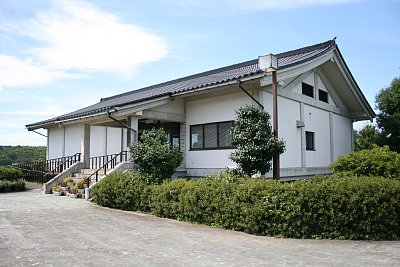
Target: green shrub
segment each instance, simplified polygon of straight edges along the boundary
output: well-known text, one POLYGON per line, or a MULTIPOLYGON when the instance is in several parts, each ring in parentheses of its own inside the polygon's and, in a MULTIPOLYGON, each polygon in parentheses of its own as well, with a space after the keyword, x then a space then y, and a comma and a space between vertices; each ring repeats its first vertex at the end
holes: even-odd
POLYGON ((131 160, 137 164, 139 172, 144 176, 146 176, 147 183, 152 184, 158 184, 171 176, 182 161, 182 155, 177 147, 172 147, 167 138, 166 132, 162 129, 153 129, 149 131, 146 131, 142 134, 140 142, 134 143, 130 146, 130 150, 131 160))
POLYGON ((363 150, 356 152, 352 152, 347 155, 339 157, 335 162, 331 164, 331 168, 333 169, 334 173, 339 173, 343 172, 349 175, 358 176, 379 176, 389 178, 400 178, 400 154, 392 151, 391 152, 388 146, 380 147, 375 146, 375 147, 371 149, 363 150))
POLYGON ((149 187, 143 182, 138 173, 134 172, 122 173, 118 171, 107 176, 94 186, 92 193, 95 202, 100 205, 124 210, 141 211, 147 211, 148 209, 150 193, 149 192, 149 187))
POLYGON ((261 110, 253 106, 247 105, 236 110, 236 115, 237 117, 234 126, 231 130, 232 145, 236 146, 236 150, 230 154, 229 158, 238 165, 238 170, 245 175, 250 176, 254 174, 259 173, 263 175, 271 169, 271 161, 273 156, 281 154, 285 151, 285 144, 282 140, 275 138, 272 132, 269 113, 261 110))
POLYGON ((274 181, 261 179, 234 179, 226 175, 216 175, 198 181, 181 179, 166 181, 159 185, 146 185, 137 174, 128 174, 117 173, 107 177, 97 184, 94 190, 95 200, 98 204, 110 207, 129 210, 148 211, 158 216, 247 232, 252 234, 296 238, 324 238, 380 240, 395 240, 400 238, 400 181, 376 177, 352 177, 336 175, 287 183, 279 183, 274 181))
POLYGON ((5 180, 12 181, 23 178, 23 172, 20 170, 15 168, 4 166, 0 166, 0 180, 5 180))
POLYGON ((23 191, 25 190, 25 181, 23 180, 16 180, 12 181, 4 180, 0 180, 0 193, 6 192, 23 191))

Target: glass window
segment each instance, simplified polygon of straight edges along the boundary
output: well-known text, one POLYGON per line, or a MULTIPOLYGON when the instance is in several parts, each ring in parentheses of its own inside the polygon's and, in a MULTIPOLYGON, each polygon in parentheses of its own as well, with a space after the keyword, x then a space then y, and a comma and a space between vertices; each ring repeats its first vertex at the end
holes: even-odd
POLYGON ((190 126, 191 146, 190 148, 194 150, 207 149, 232 148, 231 138, 229 129, 230 130, 233 125, 233 121, 229 121, 227 122, 222 122, 190 126))
POLYGON ((203 147, 203 127, 202 125, 199 125, 195 126, 191 126, 191 148, 196 149, 202 149, 203 147))
POLYGON ((204 125, 204 148, 214 148, 218 147, 218 141, 217 139, 218 135, 217 128, 217 124, 208 124, 204 125))
POLYGON ((219 143, 219 147, 232 147, 230 131, 231 127, 232 129, 233 123, 231 122, 226 122, 222 123, 219 123, 219 129, 218 133, 219 143))
POLYGON ((319 100, 324 102, 328 103, 328 94, 327 92, 320 89, 319 90, 319 100))
POLYGON ((313 132, 306 131, 306 150, 315 150, 315 133, 313 132))
POLYGON ((312 98, 314 98, 314 87, 308 84, 304 83, 302 83, 302 94, 308 96, 312 98))

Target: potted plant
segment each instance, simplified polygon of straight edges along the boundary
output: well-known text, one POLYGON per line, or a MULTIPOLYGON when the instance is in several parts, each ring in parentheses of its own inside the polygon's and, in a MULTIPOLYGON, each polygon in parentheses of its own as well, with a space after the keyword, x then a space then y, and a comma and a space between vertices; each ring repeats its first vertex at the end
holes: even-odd
POLYGON ((70 176, 66 177, 63 181, 65 182, 68 187, 72 187, 73 185, 73 178, 70 176))
POLYGON ((66 195, 67 189, 67 182, 65 182, 64 180, 60 183, 61 195, 66 195))
POLYGON ((69 197, 72 198, 77 198, 77 187, 76 185, 72 187, 71 187, 69 191, 70 192, 69 197))
POLYGON ((86 181, 87 180, 83 179, 79 181, 76 185, 78 193, 78 196, 83 198, 83 196, 85 192, 85 187, 86 181))
POLYGON ((52 190, 53 194, 57 196, 60 196, 61 194, 61 186, 59 185, 57 185, 53 187, 52 190))

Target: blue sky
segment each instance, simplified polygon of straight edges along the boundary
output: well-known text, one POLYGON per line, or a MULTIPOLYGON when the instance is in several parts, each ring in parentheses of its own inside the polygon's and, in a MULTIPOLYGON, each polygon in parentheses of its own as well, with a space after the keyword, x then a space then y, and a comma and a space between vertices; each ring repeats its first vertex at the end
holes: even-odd
POLYGON ((119 0, 57 1, 35 0, 0 0, 0 145, 46 145, 46 138, 25 130, 25 125, 69 112, 96 103, 101 98, 188 75, 256 58, 260 55, 282 52, 326 41, 337 36, 337 43, 352 73, 372 107, 376 107, 373 99, 380 89, 389 85, 392 79, 400 75, 400 0, 373 1, 361 0, 197 0, 143 0, 127 1, 119 0))

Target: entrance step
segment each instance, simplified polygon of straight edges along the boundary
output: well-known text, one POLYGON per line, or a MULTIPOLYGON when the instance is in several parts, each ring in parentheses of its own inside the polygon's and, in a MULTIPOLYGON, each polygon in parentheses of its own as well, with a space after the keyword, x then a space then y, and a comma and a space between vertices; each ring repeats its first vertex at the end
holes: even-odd
MULTIPOLYGON (((97 171, 97 169, 82 169, 80 172, 76 173, 73 174, 73 179, 77 181, 88 178, 91 175, 97 171)), ((105 173, 103 169, 98 171, 98 181, 100 181, 105 175, 105 173)), ((96 181, 96 177, 95 175, 91 177, 91 183, 95 183, 96 181)), ((111 170, 107 170, 108 173, 111 170)))

